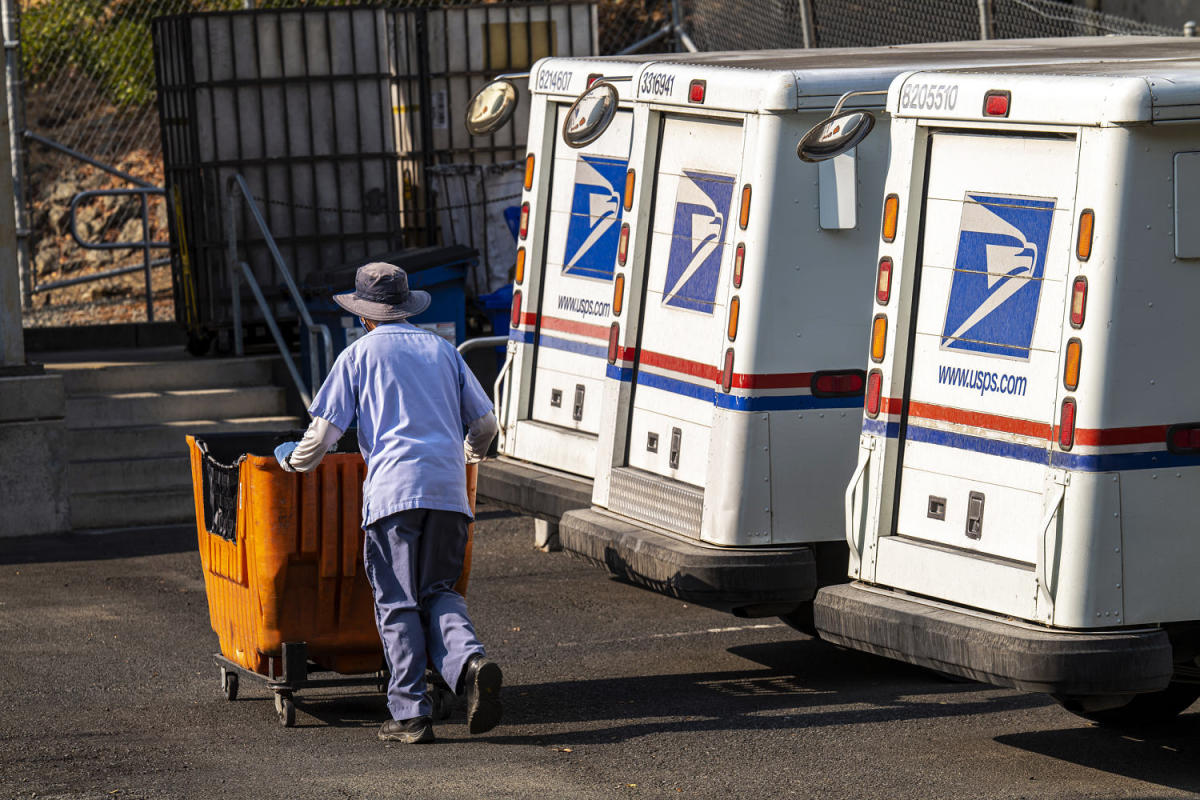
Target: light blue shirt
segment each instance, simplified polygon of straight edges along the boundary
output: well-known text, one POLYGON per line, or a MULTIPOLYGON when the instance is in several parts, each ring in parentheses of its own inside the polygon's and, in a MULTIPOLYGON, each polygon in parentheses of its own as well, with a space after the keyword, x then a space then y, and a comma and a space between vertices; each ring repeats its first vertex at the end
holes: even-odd
POLYGON ((308 411, 342 430, 348 430, 357 418, 359 446, 367 466, 362 513, 364 527, 388 515, 415 508, 455 511, 470 515, 465 483, 464 427, 492 411, 492 403, 455 348, 442 337, 405 322, 380 325, 351 344, 338 357, 308 411))

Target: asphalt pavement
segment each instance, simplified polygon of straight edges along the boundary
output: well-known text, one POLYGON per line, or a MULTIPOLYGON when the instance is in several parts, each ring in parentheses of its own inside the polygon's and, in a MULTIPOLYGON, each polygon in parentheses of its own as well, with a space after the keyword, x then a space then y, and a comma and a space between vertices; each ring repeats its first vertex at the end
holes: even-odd
POLYGON ((430 747, 383 744, 374 735, 387 715, 381 694, 358 690, 313 690, 298 696, 295 728, 281 727, 266 689, 243 682, 238 700, 229 703, 220 692, 194 529, 0 540, 0 797, 7 798, 513 798, 671 797, 702 798, 1188 798, 1200 793, 1200 705, 1169 726, 1130 732, 1111 732, 1072 716, 1044 696, 944 680, 928 672, 822 643, 771 619, 738 619, 617 582, 583 561, 532 549, 533 521, 481 504, 469 603, 482 639, 505 672, 505 722, 487 735, 469 736, 461 710, 436 728, 438 742, 430 747))

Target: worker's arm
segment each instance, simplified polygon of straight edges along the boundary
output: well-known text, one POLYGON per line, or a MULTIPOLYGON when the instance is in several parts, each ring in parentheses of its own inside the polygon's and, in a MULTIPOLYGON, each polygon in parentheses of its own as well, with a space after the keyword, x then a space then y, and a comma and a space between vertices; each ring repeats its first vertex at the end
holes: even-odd
POLYGON ((329 449, 335 445, 344 432, 325 419, 315 416, 299 443, 285 443, 276 449, 275 453, 280 465, 286 472, 306 472, 315 469, 329 449))
POLYGON ((495 415, 491 410, 484 415, 478 418, 469 425, 467 435, 464 442, 464 454, 467 463, 477 463, 483 460, 493 439, 498 431, 498 425, 495 415))

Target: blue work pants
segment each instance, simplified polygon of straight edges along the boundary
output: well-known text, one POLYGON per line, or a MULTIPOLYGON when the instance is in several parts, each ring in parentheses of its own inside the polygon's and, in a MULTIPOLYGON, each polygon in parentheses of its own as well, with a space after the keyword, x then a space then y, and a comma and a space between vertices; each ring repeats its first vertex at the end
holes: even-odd
POLYGON ((392 514, 365 527, 364 564, 374 593, 376 621, 391 674, 386 701, 394 719, 401 720, 432 714, 432 704, 426 693, 425 670, 429 663, 439 672, 451 688, 455 688, 464 665, 471 655, 484 652, 467 613, 465 599, 452 589, 462 572, 469 518, 459 512, 415 509, 392 514))

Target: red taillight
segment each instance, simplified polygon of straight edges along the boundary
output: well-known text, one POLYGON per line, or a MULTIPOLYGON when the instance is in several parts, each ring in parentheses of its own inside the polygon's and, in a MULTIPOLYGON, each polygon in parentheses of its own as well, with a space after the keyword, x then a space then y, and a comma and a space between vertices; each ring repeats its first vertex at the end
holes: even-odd
POLYGON ((690 82, 688 100, 692 103, 704 103, 706 92, 706 82, 703 80, 694 80, 690 82))
POLYGON ((1087 281, 1085 277, 1080 276, 1075 278, 1073 284, 1070 311, 1070 324, 1075 328, 1080 328, 1084 322, 1086 309, 1087 291, 1087 281))
POLYGON ((629 227, 628 223, 623 223, 620 231, 617 255, 617 260, 619 265, 624 266, 627 258, 629 235, 629 227))
POLYGON ((734 351, 733 348, 728 348, 725 354, 721 381, 722 391, 728 394, 731 390, 733 377, 734 351))
POLYGON ((618 322, 613 322, 610 327, 607 358, 609 364, 614 364, 617 360, 619 349, 619 344, 620 330, 618 322))
POLYGON ((519 227, 519 236, 522 240, 526 238, 528 231, 529 213, 530 209, 529 202, 524 202, 521 207, 519 227))
POLYGON ((877 417, 880 412, 881 406, 882 382, 882 375, 880 370, 876 369, 870 372, 867 378, 867 386, 865 407, 868 415, 873 418, 877 417))
POLYGON ((1004 117, 1008 116, 1010 99, 1011 93, 1007 91, 991 91, 985 94, 984 107, 984 116, 999 116, 1004 117))
POLYGON ((881 305, 885 305, 889 302, 890 296, 893 263, 891 258, 885 257, 880 260, 878 270, 876 292, 876 296, 877 302, 881 305))
POLYGON ((814 375, 811 385, 812 394, 816 397, 841 397, 862 395, 866 381, 865 372, 860 370, 819 372, 814 375))
POLYGON ((1063 400, 1061 408, 1058 441, 1060 448, 1064 450, 1070 450, 1073 445, 1076 415, 1076 404, 1073 398, 1068 397, 1063 400))
POLYGON ((1167 444, 1170 452, 1180 454, 1193 454, 1200 451, 1200 424, 1192 423, 1190 424, 1173 426, 1168 429, 1167 444))
POLYGON ((520 290, 516 290, 513 294, 512 306, 510 324, 513 328, 520 326, 522 314, 521 312, 522 294, 520 290))
POLYGON ((735 258, 733 270, 733 282, 734 288, 740 288, 742 284, 745 255, 745 247, 744 243, 738 243, 735 253, 735 258))

